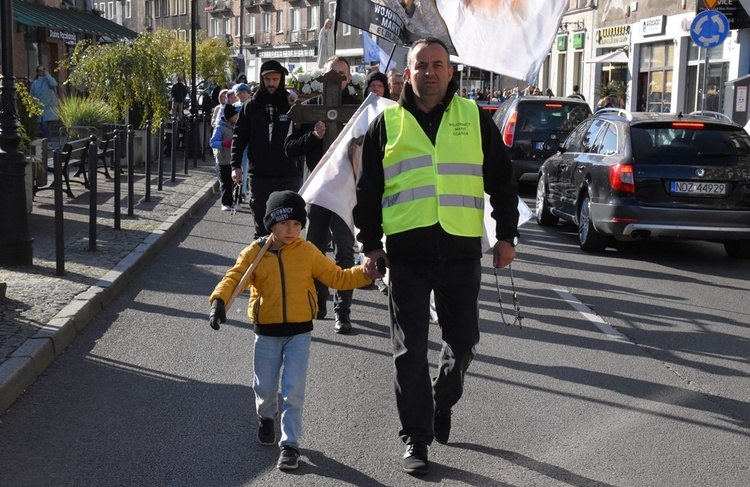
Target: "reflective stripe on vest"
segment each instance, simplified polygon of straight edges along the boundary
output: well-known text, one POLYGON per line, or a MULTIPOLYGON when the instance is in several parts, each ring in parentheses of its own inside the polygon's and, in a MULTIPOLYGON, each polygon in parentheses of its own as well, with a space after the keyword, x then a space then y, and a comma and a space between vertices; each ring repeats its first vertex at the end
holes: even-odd
POLYGON ((483 234, 484 199, 482 142, 478 108, 475 102, 455 96, 443 115, 434 146, 411 113, 397 105, 384 110, 387 138, 383 159, 385 186, 382 202, 383 230, 386 236, 439 223, 446 232, 454 235, 475 237, 483 234))

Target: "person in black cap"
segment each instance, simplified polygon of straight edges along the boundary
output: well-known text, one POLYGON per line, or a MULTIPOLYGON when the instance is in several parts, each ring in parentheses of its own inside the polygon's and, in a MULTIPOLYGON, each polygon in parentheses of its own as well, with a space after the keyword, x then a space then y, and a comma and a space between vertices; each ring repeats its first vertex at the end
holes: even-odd
POLYGON ((284 148, 284 143, 291 121, 288 115, 293 97, 285 88, 285 77, 289 72, 277 61, 271 60, 261 64, 260 77, 260 88, 251 99, 242 105, 233 138, 231 164, 233 168, 232 179, 242 185, 243 173, 241 166, 243 153, 247 147, 252 148, 248 152, 248 172, 250 191, 250 206, 254 215, 255 225, 254 239, 269 234, 263 223, 263 217, 269 195, 274 191, 285 190, 298 191, 302 184, 302 169, 297 160, 287 157, 284 148))
MULTIPOLYGON (((310 204, 309 215, 310 224, 307 233, 307 239, 318 247, 322 252, 326 252, 329 241, 332 237, 335 263, 345 268, 354 264, 354 255, 355 239, 347 223, 332 211, 319 205, 310 204)), ((300 158, 304 157, 306 166, 310 172, 316 167, 326 150, 324 140, 326 127, 324 121, 319 121, 314 124, 310 123, 295 126, 293 133, 287 137, 285 146, 287 154, 292 157, 300 158)), ((344 77, 341 84, 341 103, 358 105, 362 102, 348 91, 348 85, 351 79, 350 65, 344 57, 332 56, 325 62, 324 73, 335 71, 344 77)), ((346 334, 351 331, 350 310, 353 291, 334 292, 335 333, 346 334)), ((326 305, 330 291, 323 283, 316 282, 319 313, 316 319, 324 319, 327 314, 326 305)), ((322 95, 305 101, 306 104, 323 105, 322 95)))
POLYGON ((249 280, 250 292, 248 314, 256 336, 254 342, 254 382, 253 386, 258 424, 258 441, 263 445, 273 445, 276 441, 274 420, 280 411, 281 438, 278 444, 281 449, 277 465, 279 470, 292 470, 298 468, 299 444, 302 428, 302 412, 305 394, 306 377, 316 303, 308 298, 314 291, 313 278, 318 279, 335 288, 350 289, 367 285, 370 281, 364 275, 362 265, 343 270, 300 236, 306 220, 305 200, 294 191, 279 191, 270 195, 262 221, 271 233, 271 237, 263 237, 242 250, 233 267, 228 270, 209 298, 212 306, 209 316, 209 325, 217 331, 226 320, 226 305, 251 263, 261 255, 249 280), (266 240, 270 239, 267 253, 261 256, 266 240), (281 395, 277 394, 281 382, 281 395))
POLYGON ((385 74, 378 71, 373 71, 366 77, 365 84, 365 98, 371 92, 385 98, 390 98, 391 95, 389 87, 388 78, 385 74))

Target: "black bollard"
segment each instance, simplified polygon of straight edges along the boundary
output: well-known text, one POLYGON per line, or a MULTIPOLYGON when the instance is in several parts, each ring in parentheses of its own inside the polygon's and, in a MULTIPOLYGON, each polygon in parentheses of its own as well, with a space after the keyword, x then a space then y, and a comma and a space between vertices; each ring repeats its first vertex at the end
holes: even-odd
POLYGON ((54 201, 55 215, 55 238, 56 260, 56 275, 61 276, 65 275, 64 228, 63 194, 62 181, 62 158, 60 149, 55 149, 53 152, 54 201))
POLYGON ((176 117, 172 117, 172 127, 171 132, 172 136, 171 167, 171 182, 176 182, 176 172, 177 162, 176 155, 180 130, 179 125, 179 119, 176 117))
POLYGON ((148 120, 145 126, 146 134, 145 153, 145 191, 144 202, 150 202, 151 184, 151 149, 152 143, 151 122, 152 121, 148 120))
POLYGON ((132 124, 127 125, 127 139, 128 149, 127 148, 128 157, 128 216, 134 216, 134 140, 134 128, 132 124))
POLYGON ((117 230, 121 229, 121 159, 121 130, 115 128, 113 137, 114 149, 113 161, 114 175, 114 229, 117 230))
POLYGON ((181 125, 184 129, 183 144, 182 143, 184 154, 184 174, 188 175, 189 162, 189 158, 190 154, 188 141, 189 141, 191 137, 190 130, 190 125, 187 121, 183 121, 181 125))
POLYGON ((88 247, 89 251, 95 251, 97 248, 97 164, 97 137, 94 135, 90 135, 87 156, 88 160, 87 168, 89 175, 89 243, 88 247))
POLYGON ((163 188, 163 178, 164 174, 163 159, 164 152, 161 148, 165 142, 165 132, 164 128, 166 122, 162 119, 159 128, 159 133, 158 137, 160 150, 159 149, 158 164, 158 180, 157 187, 160 192, 163 188))

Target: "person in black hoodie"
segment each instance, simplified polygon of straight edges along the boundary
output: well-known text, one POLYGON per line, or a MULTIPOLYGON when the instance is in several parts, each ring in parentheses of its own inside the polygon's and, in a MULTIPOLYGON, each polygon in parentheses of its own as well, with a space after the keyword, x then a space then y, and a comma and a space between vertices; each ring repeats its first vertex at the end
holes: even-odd
POLYGON ((488 114, 471 101, 455 95, 457 88, 446 45, 433 38, 416 41, 408 52, 404 87, 398 104, 387 108, 373 120, 365 136, 357 188, 357 203, 352 214, 364 255, 365 274, 371 279, 382 278, 385 264, 389 271, 389 308, 392 332, 397 407, 402 427, 398 435, 407 446, 402 467, 407 473, 420 475, 428 472, 428 446, 434 440, 445 444, 449 439, 452 409, 462 395, 465 375, 479 341, 478 295, 482 279, 481 258, 485 193, 489 195, 497 240, 493 250, 493 267, 506 267, 514 259, 518 233, 517 188, 512 166, 498 129, 488 114), (430 295, 433 290, 443 343, 435 380, 431 379, 428 358, 429 343, 430 295))
MULTIPOLYGON (((348 268, 354 265, 354 237, 347 223, 333 212, 320 206, 311 204, 308 213, 309 224, 306 239, 316 245, 322 252, 326 253, 330 236, 332 236, 335 262, 342 268, 348 268)), ((293 133, 288 136, 285 145, 287 155, 292 158, 304 157, 307 168, 310 172, 316 167, 326 150, 323 140, 325 136, 325 123, 319 121, 314 124, 303 124, 295 127, 293 133)), ((335 331, 341 335, 351 332, 350 310, 353 291, 336 291, 334 295, 335 331)), ((335 71, 343 76, 341 103, 358 105, 362 102, 348 91, 348 85, 351 79, 350 66, 344 57, 333 56, 324 63, 324 73, 335 71)), ((317 319, 323 319, 327 314, 326 304, 329 294, 327 286, 315 280, 318 303, 318 312, 317 319)), ((308 104, 323 104, 321 95, 304 102, 308 104)))
POLYGON ((382 97, 390 99, 391 95, 389 87, 388 78, 386 75, 378 71, 374 71, 366 77, 365 86, 365 92, 364 96, 367 97, 370 92, 374 93, 382 97))
POLYGON ((299 191, 302 183, 302 168, 297 163, 297 159, 288 157, 285 152, 284 145, 291 121, 288 113, 291 107, 290 102, 294 97, 285 89, 285 76, 289 72, 277 61, 271 60, 261 64, 260 87, 256 94, 242 106, 239 118, 234 131, 231 156, 232 180, 241 185, 243 176, 241 167, 243 151, 249 144, 248 157, 248 173, 250 180, 250 205, 254 215, 255 225, 254 240, 269 233, 263 223, 268 198, 272 192, 286 190, 299 191))

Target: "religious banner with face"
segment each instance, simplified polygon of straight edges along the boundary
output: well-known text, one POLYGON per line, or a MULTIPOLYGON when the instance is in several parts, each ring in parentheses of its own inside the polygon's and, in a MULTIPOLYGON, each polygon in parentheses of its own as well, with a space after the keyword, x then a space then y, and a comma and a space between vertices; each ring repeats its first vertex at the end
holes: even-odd
POLYGON ((337 10, 338 20, 394 42, 409 45, 419 38, 435 37, 445 42, 454 56, 453 61, 533 83, 554 40, 564 12, 569 0, 339 0, 337 10))

